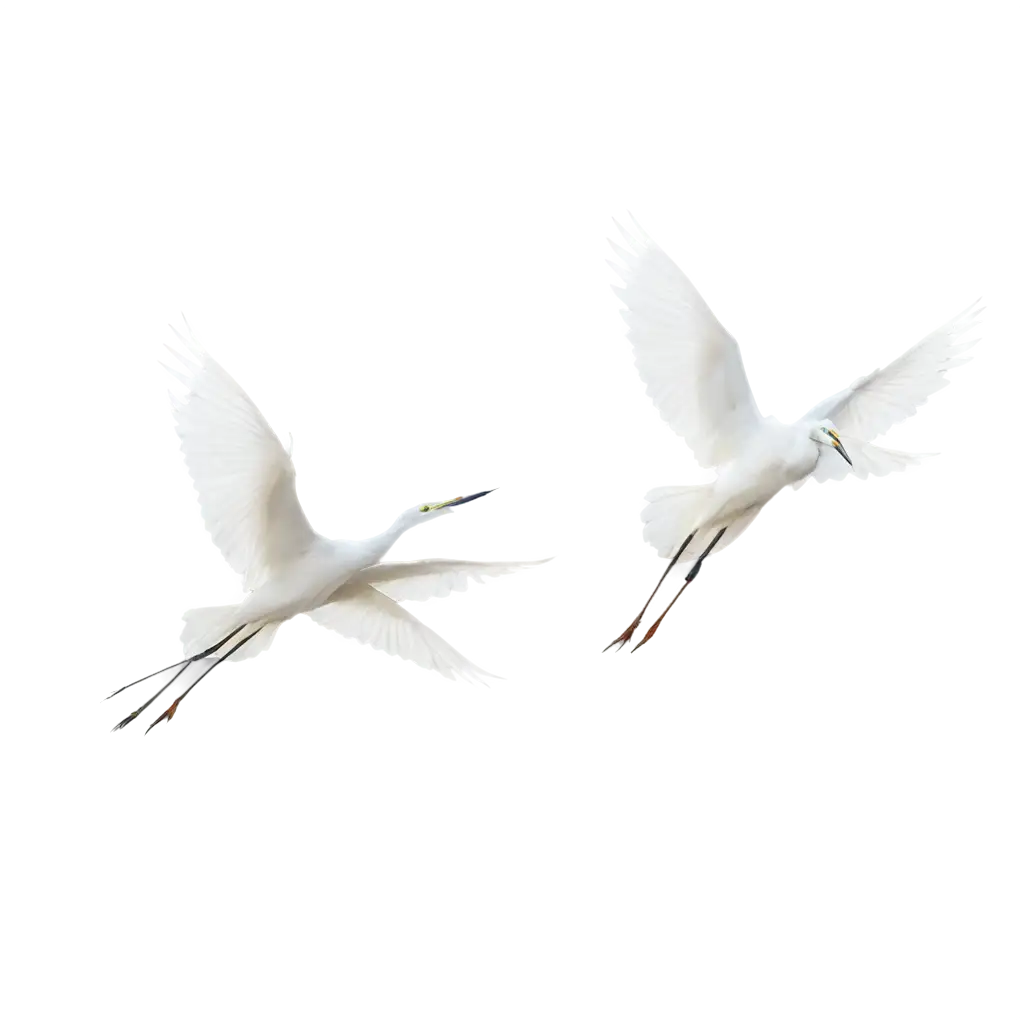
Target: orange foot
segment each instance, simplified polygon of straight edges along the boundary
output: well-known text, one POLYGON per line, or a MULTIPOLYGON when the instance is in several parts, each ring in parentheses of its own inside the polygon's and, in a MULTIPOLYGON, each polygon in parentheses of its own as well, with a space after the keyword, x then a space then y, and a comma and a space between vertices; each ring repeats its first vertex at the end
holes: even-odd
POLYGON ((181 697, 175 697, 171 702, 168 708, 161 717, 161 720, 170 722, 178 712, 178 706, 181 701, 181 697))
MULTIPOLYGON (((676 597, 662 613, 658 615, 654 623, 644 635, 639 645, 641 647, 660 629, 670 611, 674 608, 679 597, 678 593, 676 597)), ((688 579, 679 590, 680 595, 689 586, 690 582, 688 579)))
POLYGON ((660 617, 649 629, 641 641, 633 649, 630 653, 634 653, 638 650, 652 638, 661 622, 660 617))
POLYGON ((631 637, 636 629, 640 621, 639 617, 634 619, 626 629, 612 640, 608 646, 613 648, 616 643, 623 643, 631 637))

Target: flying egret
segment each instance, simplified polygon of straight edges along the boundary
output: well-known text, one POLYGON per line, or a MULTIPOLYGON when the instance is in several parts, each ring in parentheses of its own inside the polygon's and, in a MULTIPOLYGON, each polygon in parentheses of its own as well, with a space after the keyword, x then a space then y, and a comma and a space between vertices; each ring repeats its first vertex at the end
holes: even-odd
POLYGON ((976 304, 919 342, 897 359, 814 406, 797 423, 787 424, 759 412, 747 380, 739 348, 683 273, 634 221, 635 234, 618 226, 627 247, 610 242, 622 265, 611 264, 625 286, 613 288, 627 306, 622 312, 640 376, 661 417, 687 442, 700 466, 717 470, 716 479, 704 485, 660 487, 648 492, 642 516, 645 540, 671 562, 636 618, 610 646, 620 649, 630 640, 657 591, 677 562, 693 563, 679 591, 633 651, 649 641, 672 606, 698 574, 705 559, 738 538, 773 496, 788 484, 798 489, 810 476, 819 481, 887 474, 917 462, 921 457, 880 447, 870 442, 913 414, 931 395, 946 385, 946 371, 966 361, 966 352, 978 339, 969 337, 981 311, 976 304))
POLYGON ((313 531, 297 498, 293 461, 253 402, 229 374, 199 345, 189 329, 187 338, 172 327, 182 346, 166 346, 179 363, 164 367, 185 386, 184 396, 172 396, 177 430, 187 466, 197 492, 205 525, 229 565, 242 576, 247 594, 238 604, 185 611, 182 637, 185 659, 116 690, 111 697, 131 686, 177 668, 173 676, 153 696, 114 727, 119 730, 129 724, 194 663, 201 662, 226 648, 147 729, 172 718, 182 699, 214 668, 226 660, 250 658, 268 649, 281 622, 303 613, 324 627, 445 676, 480 681, 491 675, 474 665, 397 602, 444 597, 486 577, 499 576, 539 562, 477 562, 437 559, 403 562, 380 561, 408 529, 440 517, 491 492, 484 491, 439 502, 424 502, 404 511, 381 534, 358 541, 330 540, 313 531))

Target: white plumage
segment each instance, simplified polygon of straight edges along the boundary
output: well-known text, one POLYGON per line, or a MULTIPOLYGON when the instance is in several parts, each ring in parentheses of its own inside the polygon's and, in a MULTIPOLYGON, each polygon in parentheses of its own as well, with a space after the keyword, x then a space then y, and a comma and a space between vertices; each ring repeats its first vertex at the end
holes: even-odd
MULTIPOLYGON (((229 565, 241 576, 246 595, 235 605, 192 609, 185 613, 182 640, 185 657, 171 683, 192 663, 220 652, 216 662, 255 656, 268 648, 280 623, 303 612, 328 629, 451 678, 481 681, 489 676, 398 604, 402 600, 424 600, 467 589, 469 582, 502 575, 538 562, 477 562, 442 560, 385 563, 380 560, 405 531, 489 493, 483 492, 438 503, 427 502, 406 510, 381 534, 358 541, 330 540, 313 530, 297 498, 295 469, 289 454, 253 402, 237 383, 193 338, 176 332, 181 346, 168 346, 176 362, 166 367, 184 387, 184 394, 172 396, 177 430, 207 529, 229 565)), ((169 719, 201 674, 158 720, 169 719)), ((114 728, 125 726, 153 701, 153 697, 114 728)))
POLYGON ((700 466, 710 468, 732 460, 762 420, 750 389, 738 345, 721 325, 692 284, 666 254, 641 232, 636 239, 622 231, 633 252, 611 243, 623 266, 617 269, 626 285, 613 288, 627 306, 621 313, 629 328, 626 334, 633 346, 636 367, 659 414, 687 443, 700 466))
POLYGON ((279 568, 311 546, 316 537, 299 503, 295 488, 295 470, 292 460, 254 403, 225 370, 189 337, 174 330, 182 346, 167 348, 180 364, 163 366, 186 387, 184 395, 172 397, 176 427, 187 467, 196 489, 205 526, 227 562, 242 578, 245 589, 254 590, 279 568))
POLYGON ((926 457, 891 450, 870 443, 913 414, 935 393, 950 384, 945 373, 969 360, 968 352, 979 340, 972 334, 982 310, 975 304, 926 337, 888 365, 860 378, 842 391, 817 404, 805 414, 804 420, 831 420, 844 439, 853 463, 834 465, 838 460, 820 460, 814 475, 817 480, 840 479, 850 472, 861 478, 902 469, 926 457))
MULTIPOLYGON (((612 265, 625 283, 615 289, 626 307, 622 312, 638 371, 661 417, 685 440, 700 465, 717 471, 708 485, 660 487, 649 492, 643 513, 644 537, 662 556, 693 563, 686 584, 695 577, 704 558, 735 540, 776 493, 787 485, 797 487, 810 478, 825 480, 888 474, 919 461, 920 456, 889 450, 872 442, 911 414, 947 382, 945 373, 965 361, 981 311, 976 304, 922 340, 897 359, 811 408, 799 421, 790 425, 760 413, 749 385, 738 346, 682 272, 635 222, 630 232, 620 228, 626 245, 611 244, 621 263, 612 265)), ((612 645, 629 641, 651 599, 634 621, 612 645)), ((661 622, 659 618, 638 646, 648 641, 661 622)))

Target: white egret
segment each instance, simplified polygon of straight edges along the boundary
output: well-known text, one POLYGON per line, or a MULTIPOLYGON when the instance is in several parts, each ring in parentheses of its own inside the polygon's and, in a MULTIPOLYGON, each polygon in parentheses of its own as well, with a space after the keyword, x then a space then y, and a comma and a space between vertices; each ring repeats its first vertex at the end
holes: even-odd
POLYGON ((480 681, 491 675, 474 665, 397 602, 447 596, 487 577, 499 576, 539 562, 476 562, 436 559, 406 562, 380 561, 407 529, 449 514, 456 508, 492 492, 485 491, 444 501, 421 503, 403 512, 380 534, 360 541, 330 540, 313 531, 297 498, 292 459, 248 395, 190 334, 188 339, 175 330, 182 347, 168 346, 179 365, 164 365, 186 388, 183 397, 172 396, 177 431, 207 529, 229 565, 242 576, 247 593, 238 604, 187 610, 182 638, 185 659, 127 685, 131 686, 173 669, 178 670, 156 694, 116 725, 115 730, 128 725, 193 664, 210 657, 235 640, 147 729, 172 718, 180 702, 211 670, 226 660, 252 657, 268 649, 281 622, 303 613, 326 628, 449 677, 480 681))
POLYGON ((965 361, 968 349, 978 340, 969 336, 981 311, 976 304, 922 340, 897 359, 814 406, 797 423, 787 424, 760 413, 749 386, 737 343, 721 325, 686 276, 634 221, 634 234, 618 225, 628 248, 610 243, 623 265, 611 264, 625 284, 614 288, 627 307, 622 312, 640 376, 661 417, 687 442, 700 466, 717 470, 716 479, 704 485, 659 487, 646 494, 643 537, 663 557, 674 556, 647 602, 627 629, 604 650, 629 642, 658 589, 677 562, 693 563, 680 590, 633 651, 649 641, 677 599, 698 574, 705 558, 736 540, 773 496, 787 485, 798 487, 810 477, 819 481, 887 474, 915 463, 921 457, 873 445, 872 441, 915 412, 933 393, 946 385, 945 372, 965 361))

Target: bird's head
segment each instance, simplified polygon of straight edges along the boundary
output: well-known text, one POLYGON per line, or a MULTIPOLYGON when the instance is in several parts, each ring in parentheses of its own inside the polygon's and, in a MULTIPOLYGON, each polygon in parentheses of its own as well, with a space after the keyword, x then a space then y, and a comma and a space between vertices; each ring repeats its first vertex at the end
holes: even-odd
POLYGON ((843 459, 852 466, 852 461, 841 441, 835 426, 830 420, 823 420, 813 425, 810 434, 811 440, 820 445, 833 447, 843 459))
POLYGON ((473 501, 490 493, 489 490, 466 496, 461 496, 441 502, 425 502, 411 508, 402 514, 401 518, 407 528, 450 513, 457 507, 473 501))

